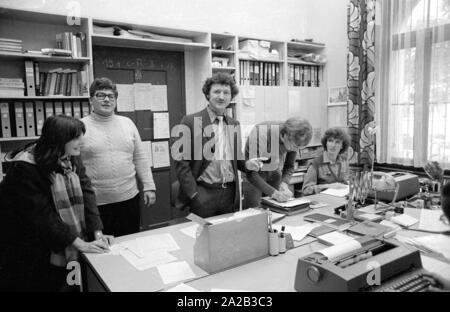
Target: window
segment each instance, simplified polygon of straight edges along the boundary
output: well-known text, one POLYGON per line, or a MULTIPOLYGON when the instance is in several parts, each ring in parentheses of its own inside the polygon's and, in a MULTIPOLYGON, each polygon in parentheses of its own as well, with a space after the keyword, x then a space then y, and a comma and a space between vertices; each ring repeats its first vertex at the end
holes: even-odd
POLYGON ((428 160, 437 160, 446 168, 450 168, 450 0, 381 0, 381 13, 377 18, 379 22, 377 28, 380 34, 377 38, 378 53, 376 69, 378 78, 378 104, 382 107, 377 118, 383 133, 377 143, 379 147, 377 156, 378 161, 408 165, 421 166, 428 160))

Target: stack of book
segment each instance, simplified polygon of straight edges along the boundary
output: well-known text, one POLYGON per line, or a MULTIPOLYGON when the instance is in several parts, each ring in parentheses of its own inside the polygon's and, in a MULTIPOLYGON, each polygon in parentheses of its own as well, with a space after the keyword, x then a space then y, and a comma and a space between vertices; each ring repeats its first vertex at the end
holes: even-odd
POLYGON ((23 80, 20 78, 0 78, 0 94, 5 97, 11 97, 24 96, 24 88, 25 88, 23 80))
POLYGON ((15 52, 22 53, 22 40, 13 39, 5 38, 0 38, 0 51, 9 52, 15 52))
POLYGON ((48 71, 49 72, 39 72, 39 79, 41 82, 39 88, 39 94, 45 96, 57 95, 70 96, 88 96, 88 76, 87 71, 84 70, 80 71, 69 69, 56 68, 48 71))

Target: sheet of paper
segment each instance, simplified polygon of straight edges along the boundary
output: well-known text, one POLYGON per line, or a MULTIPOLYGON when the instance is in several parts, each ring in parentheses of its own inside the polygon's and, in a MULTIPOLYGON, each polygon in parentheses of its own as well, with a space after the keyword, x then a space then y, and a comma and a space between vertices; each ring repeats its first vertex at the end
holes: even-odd
POLYGON ((345 243, 337 245, 332 246, 324 249, 318 252, 320 253, 327 257, 328 259, 332 261, 334 260, 340 256, 348 252, 349 252, 362 248, 361 244, 357 241, 356 240, 352 240, 345 243))
POLYGON ((149 100, 149 104, 150 110, 155 111, 168 111, 167 94, 167 86, 165 85, 152 85, 150 88, 151 92, 151 96, 149 100))
POLYGON ((141 247, 139 243, 136 239, 132 239, 132 240, 121 242, 120 245, 122 248, 127 250, 131 252, 139 258, 143 258, 145 257, 144 252, 141 247))
POLYGON ((433 235, 429 235, 418 237, 414 239, 419 242, 428 248, 439 253, 444 254, 445 258, 450 259, 450 237, 445 235, 439 234, 435 234, 433 235))
POLYGON ((170 165, 169 149, 169 145, 167 141, 164 141, 160 142, 152 142, 152 152, 153 166, 154 168, 169 167, 170 165))
POLYGON ((170 254, 166 252, 161 251, 157 251, 149 253, 143 258, 137 257, 134 253, 127 249, 120 251, 121 256, 125 258, 129 263, 139 271, 146 270, 153 267, 164 264, 174 261, 178 260, 177 258, 170 254))
POLYGON ((149 159, 150 165, 151 166, 153 166, 152 154, 151 141, 142 141, 143 147, 145 151, 145 153, 149 159))
POLYGON ((331 196, 341 197, 345 197, 349 192, 349 188, 348 186, 345 188, 338 188, 340 189, 334 188, 329 188, 321 192, 322 194, 333 195, 331 196))
POLYGON ((199 226, 198 224, 195 224, 188 227, 186 227, 182 229, 179 230, 186 235, 191 237, 195 239, 196 237, 197 230, 199 226))
POLYGON ((150 110, 150 100, 152 96, 152 85, 149 83, 135 83, 134 86, 134 102, 135 110, 150 110))
POLYGON ((120 112, 132 112, 135 110, 134 97, 134 86, 131 84, 116 84, 117 89, 118 93, 117 104, 117 111, 120 112))
POLYGON ((327 233, 323 235, 317 237, 317 238, 326 242, 333 245, 337 245, 342 244, 355 239, 347 235, 337 231, 335 231, 333 232, 327 233))
POLYGON ((391 221, 402 226, 408 227, 417 223, 419 220, 413 217, 404 214, 400 214, 402 215, 399 215, 392 217, 390 221, 391 221))
POLYGON ((157 112, 153 113, 153 121, 154 131, 154 139, 163 139, 170 138, 169 114, 169 113, 165 112, 161 113, 155 113, 157 112))
POLYGON ((174 287, 167 289, 166 292, 198 292, 200 291, 190 286, 183 283, 181 283, 174 287))
POLYGON ((156 251, 173 251, 181 249, 174 239, 171 234, 167 233, 165 234, 161 234, 151 235, 143 237, 140 237, 136 239, 140 247, 144 254, 150 253, 156 251))
POLYGON ((311 209, 315 209, 325 207, 329 205, 326 203, 324 203, 316 201, 311 201, 310 206, 311 209))
POLYGON ((288 100, 289 110, 289 114, 296 114, 301 112, 300 93, 300 91, 293 90, 289 90, 288 93, 288 100))
MULTIPOLYGON (((307 224, 300 226, 292 226, 284 225, 285 227, 285 231, 286 233, 290 233, 293 239, 297 241, 300 241, 308 235, 312 230, 313 229, 321 225, 316 223, 310 223, 312 224, 307 224)), ((280 232, 283 225, 281 224, 273 224, 272 227, 280 232)))
POLYGON ((168 284, 188 279, 195 278, 196 276, 186 261, 177 261, 179 262, 174 262, 157 266, 157 268, 162 279, 164 284, 168 284))
POLYGON ((440 219, 443 214, 443 210, 437 210, 421 209, 419 223, 418 227, 423 230, 440 231, 447 231, 449 230, 449 226, 442 221, 440 219))

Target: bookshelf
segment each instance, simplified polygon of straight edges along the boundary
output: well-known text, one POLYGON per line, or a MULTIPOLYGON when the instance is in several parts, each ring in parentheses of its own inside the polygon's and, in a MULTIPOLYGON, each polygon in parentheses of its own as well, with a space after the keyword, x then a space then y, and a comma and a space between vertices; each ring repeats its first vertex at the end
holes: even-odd
POLYGON ((236 51, 236 36, 229 34, 223 34, 211 33, 211 55, 212 73, 221 71, 230 73, 231 75, 236 76, 236 58, 237 60, 236 51))
MULTIPOLYGON (((217 72, 225 72, 233 74, 241 92, 230 106, 230 113, 244 125, 250 128, 253 124, 267 120, 282 120, 294 115, 299 115, 310 120, 314 129, 324 129, 327 124, 327 113, 326 109, 327 97, 326 64, 291 57, 292 54, 306 54, 311 53, 324 55, 326 51, 325 45, 312 42, 295 42, 279 40, 275 38, 256 38, 237 34, 212 32, 201 30, 176 29, 154 25, 125 23, 117 21, 82 17, 79 25, 68 26, 66 16, 60 15, 11 9, 0 9, 0 37, 21 40, 22 50, 38 51, 43 48, 55 48, 56 34, 68 32, 76 33, 81 32, 86 34, 85 47, 85 54, 77 57, 53 56, 31 53, 20 53, 16 51, 0 51, 0 77, 26 80, 25 69, 25 62, 30 61, 39 64, 39 70, 44 72, 57 68, 64 68, 87 72, 88 82, 94 78, 93 63, 93 48, 98 47, 119 47, 160 51, 179 51, 184 53, 184 85, 183 94, 186 105, 186 115, 201 110, 207 104, 201 89, 206 78, 217 72), (318 68, 319 80, 318 86, 297 86, 289 82, 289 66, 313 66, 318 68), (240 81, 240 75, 250 70, 250 63, 255 70, 257 65, 260 72, 259 80, 253 76, 253 83, 240 81), (256 41, 258 45, 255 53, 244 52, 250 41, 256 41), (277 77, 268 83, 266 71, 277 77), (114 33, 114 27, 119 28, 119 32, 114 33)), ((72 114, 79 108, 79 114, 83 116, 83 103, 88 105, 89 95, 59 95, 49 94, 44 96, 20 94, 10 95, 0 91, 0 103, 7 103, 10 114, 14 113, 16 103, 32 102, 36 110, 36 103, 43 103, 44 111, 47 105, 60 112, 59 103, 63 106, 62 113, 66 113, 65 104, 70 103, 72 114)), ((10 137, 4 137, 0 132, 0 152, 5 152, 30 140, 38 138, 37 134, 21 137, 14 134, 15 120, 11 120, 12 133, 10 137)))
POLYGON ((14 42, 17 51, 10 51, 7 43, 0 46, 0 106, 1 110, 0 153, 0 180, 2 180, 5 169, 3 162, 6 153, 39 138, 40 131, 44 120, 49 114, 63 114, 81 117, 89 112, 89 99, 87 90, 92 61, 89 47, 90 43, 88 18, 81 18, 79 25, 71 26, 67 24, 66 16, 9 9, 0 9, 0 38, 7 39, 2 42, 14 42), (70 34, 71 46, 64 47, 72 49, 69 56, 61 56, 39 53, 43 49, 53 49, 58 48, 57 40, 58 34, 67 33, 66 45, 70 34), (44 90, 48 74, 48 92, 44 90), (53 78, 54 82, 53 90, 49 89, 53 78), (59 81, 59 87, 56 91, 57 77, 59 81), (72 72, 75 78, 72 87, 72 72), (81 71, 85 78, 81 82, 81 71), (75 34, 79 34, 78 43, 75 34), (79 89, 84 85, 84 92, 79 89), (82 105, 86 108, 83 114, 82 105), (53 74, 48 73, 55 70, 53 74))

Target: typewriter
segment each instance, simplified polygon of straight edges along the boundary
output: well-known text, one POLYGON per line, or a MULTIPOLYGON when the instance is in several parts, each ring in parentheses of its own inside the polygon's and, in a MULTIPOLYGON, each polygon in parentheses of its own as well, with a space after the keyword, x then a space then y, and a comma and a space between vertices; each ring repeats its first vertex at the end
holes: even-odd
POLYGON ((348 248, 343 248, 341 253, 336 253, 337 246, 328 247, 319 252, 315 252, 299 259, 297 266, 294 288, 298 291, 329 292, 383 291, 398 292, 411 292, 426 291, 431 282, 423 276, 423 269, 419 251, 415 248, 390 239, 381 239, 366 236, 356 239, 361 244, 348 248), (332 251, 334 256, 330 257, 332 251))

